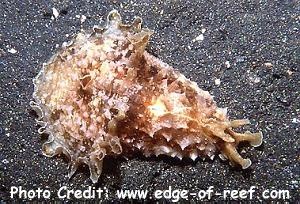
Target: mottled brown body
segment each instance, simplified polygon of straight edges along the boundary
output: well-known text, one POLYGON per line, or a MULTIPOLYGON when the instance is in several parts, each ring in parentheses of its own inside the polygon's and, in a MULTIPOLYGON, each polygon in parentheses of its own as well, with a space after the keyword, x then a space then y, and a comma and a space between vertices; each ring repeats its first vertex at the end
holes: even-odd
POLYGON ((213 158, 216 151, 221 151, 221 158, 227 158, 233 163, 239 164, 246 169, 252 162, 248 159, 243 159, 236 150, 236 146, 242 141, 248 141, 254 146, 260 145, 262 140, 261 133, 249 133, 241 134, 235 132, 231 129, 246 124, 248 120, 239 120, 229 121, 226 114, 226 109, 218 108, 209 93, 200 89, 195 82, 189 80, 169 66, 145 51, 146 46, 152 31, 141 28, 141 19, 137 17, 131 26, 122 24, 120 16, 115 10, 108 15, 108 22, 106 28, 95 28, 92 32, 78 34, 72 43, 65 47, 46 64, 34 80, 35 88, 33 96, 35 100, 32 104, 39 114, 38 123, 42 126, 39 130, 40 133, 45 132, 49 134, 49 139, 43 146, 43 153, 49 157, 64 152, 70 159, 70 177, 81 163, 85 163, 90 167, 92 181, 97 182, 102 170, 103 158, 107 155, 117 155, 126 152, 140 151, 146 156, 162 154, 180 158, 189 157, 194 160, 199 156, 213 158))

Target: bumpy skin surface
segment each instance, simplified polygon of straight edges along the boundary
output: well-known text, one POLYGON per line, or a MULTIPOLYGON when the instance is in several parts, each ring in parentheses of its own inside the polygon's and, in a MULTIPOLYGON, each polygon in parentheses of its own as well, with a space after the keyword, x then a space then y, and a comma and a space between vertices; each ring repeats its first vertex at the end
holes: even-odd
POLYGON ((137 17, 131 26, 122 24, 120 16, 115 10, 108 15, 107 27, 103 28, 95 28, 90 32, 78 34, 72 43, 65 47, 46 64, 34 80, 35 88, 33 96, 35 100, 31 105, 39 114, 38 123, 42 126, 39 130, 40 134, 44 132, 50 134, 47 142, 43 144, 43 151, 46 156, 53 156, 60 153, 66 154, 70 159, 70 177, 81 163, 86 163, 90 169, 92 182, 97 182, 102 170, 103 158, 107 155, 116 155, 136 151, 140 151, 146 156, 163 154, 178 158, 189 157, 194 160, 199 156, 213 158, 216 151, 221 152, 221 157, 246 168, 251 165, 251 161, 240 156, 236 150, 236 146, 242 141, 249 141, 251 145, 256 146, 260 145, 262 141, 262 133, 253 133, 247 132, 243 134, 235 132, 231 129, 246 124, 249 120, 239 120, 229 121, 226 114, 226 109, 218 108, 209 93, 200 89, 195 82, 191 82, 182 75, 144 50, 153 31, 141 28, 141 19, 137 17))

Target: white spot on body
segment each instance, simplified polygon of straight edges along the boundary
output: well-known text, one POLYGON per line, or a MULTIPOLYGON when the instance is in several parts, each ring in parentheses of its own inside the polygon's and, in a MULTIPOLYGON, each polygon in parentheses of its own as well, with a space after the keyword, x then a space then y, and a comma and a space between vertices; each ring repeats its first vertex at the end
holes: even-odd
POLYGON ((192 143, 191 139, 187 138, 183 138, 182 140, 178 141, 178 143, 182 150, 183 150, 192 143))
POLYGON ((197 151, 195 150, 191 152, 190 153, 190 158, 194 161, 197 159, 198 155, 197 151))

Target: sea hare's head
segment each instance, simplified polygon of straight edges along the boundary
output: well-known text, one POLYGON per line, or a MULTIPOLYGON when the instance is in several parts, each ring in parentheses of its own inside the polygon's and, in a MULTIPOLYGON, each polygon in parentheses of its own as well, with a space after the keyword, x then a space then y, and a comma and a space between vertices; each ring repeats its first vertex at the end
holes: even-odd
POLYGON ((85 163, 90 167, 92 181, 96 183, 102 171, 102 160, 106 154, 120 154, 122 150, 119 139, 115 133, 116 123, 125 117, 125 113, 129 108, 128 101, 131 94, 135 94, 140 88, 135 81, 136 70, 133 66, 138 57, 142 55, 147 44, 152 31, 141 28, 142 19, 136 18, 131 25, 122 24, 120 14, 114 10, 108 14, 106 27, 102 28, 95 27, 92 32, 79 33, 73 41, 64 47, 45 64, 42 69, 34 80, 34 91, 33 95, 34 101, 30 104, 37 112, 40 117, 36 120, 41 126, 39 133, 49 133, 49 138, 43 145, 43 153, 47 156, 53 156, 59 153, 65 153, 70 159, 70 176, 75 172, 79 163, 85 163))

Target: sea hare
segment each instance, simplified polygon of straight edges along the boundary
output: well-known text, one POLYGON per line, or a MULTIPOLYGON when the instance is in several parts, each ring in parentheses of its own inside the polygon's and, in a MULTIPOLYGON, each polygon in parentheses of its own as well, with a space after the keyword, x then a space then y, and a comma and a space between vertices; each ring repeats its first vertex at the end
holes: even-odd
POLYGON ((193 160, 199 157, 208 157, 212 159, 218 151, 221 159, 227 159, 233 164, 238 164, 244 169, 251 165, 251 161, 241 157, 236 148, 240 142, 245 141, 256 147, 262 143, 262 133, 237 133, 232 129, 250 123, 246 119, 229 121, 225 109, 217 107, 211 95, 198 87, 196 83, 191 81, 168 65, 147 52, 145 48, 153 31, 141 27, 142 22, 141 18, 136 18, 131 25, 123 24, 119 13, 113 9, 107 17, 107 24, 105 28, 94 27, 92 31, 79 33, 72 42, 65 46, 45 64, 42 69, 34 80, 34 89, 32 106, 38 114, 39 133, 48 133, 49 137, 42 147, 43 153, 50 157, 62 153, 70 158, 69 177, 73 175, 79 165, 85 162, 89 167, 91 180, 95 183, 101 175, 103 160, 106 155, 126 155, 139 150, 145 156, 157 155, 166 155, 179 158, 187 157, 193 160))

